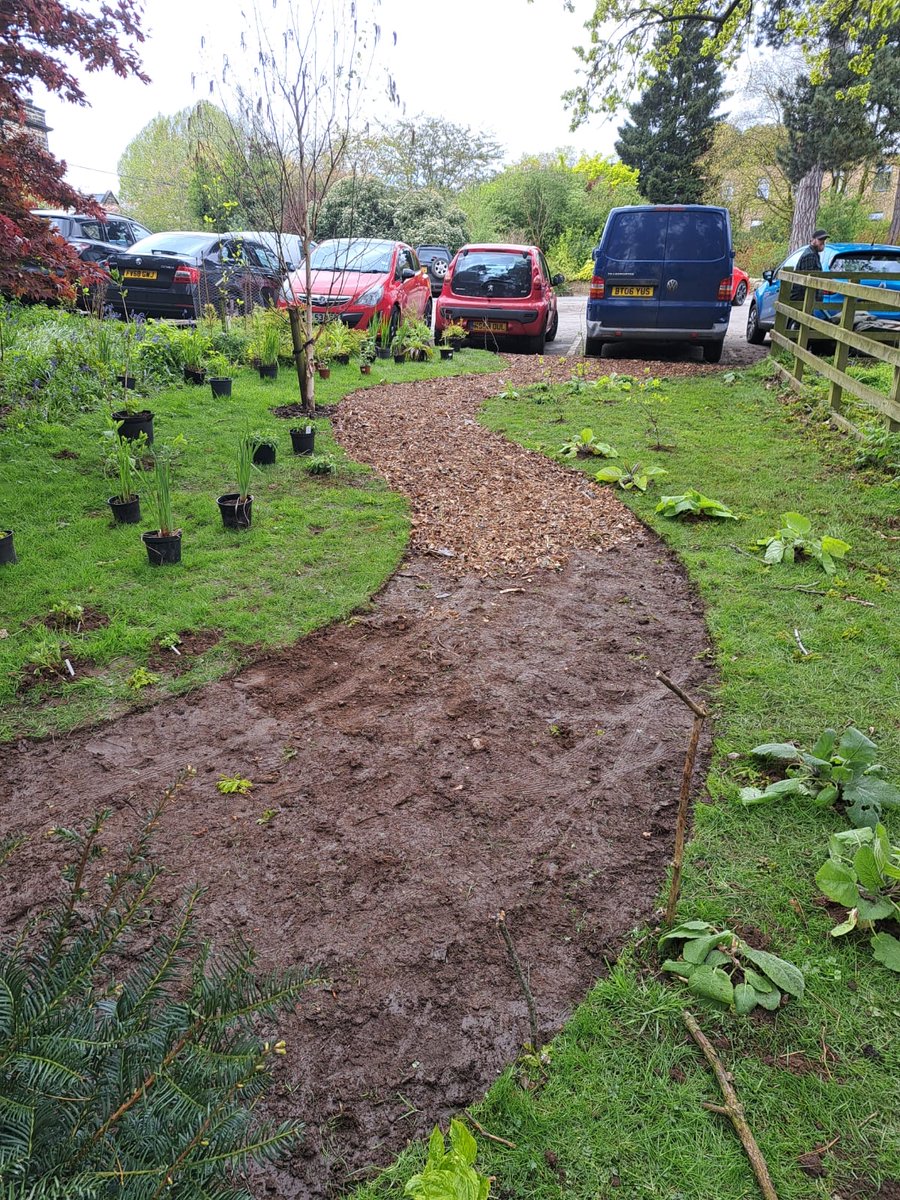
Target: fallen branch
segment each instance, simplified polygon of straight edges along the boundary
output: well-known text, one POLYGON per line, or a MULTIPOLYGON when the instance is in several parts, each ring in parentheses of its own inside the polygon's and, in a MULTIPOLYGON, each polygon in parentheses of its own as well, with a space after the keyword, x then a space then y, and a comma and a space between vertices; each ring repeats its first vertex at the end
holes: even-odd
POLYGON ((536 1053, 538 1049, 538 1030, 536 1010, 533 995, 514 946, 506 922, 505 911, 500 909, 497 916, 497 923, 503 937, 516 976, 525 998, 528 1010, 531 1036, 531 1045, 536 1053))
POLYGON ((779 1200, 771 1180, 766 1162, 749 1126, 741 1103, 734 1088, 731 1077, 691 1013, 685 1010, 682 1014, 682 1018, 692 1037, 703 1053, 715 1073, 725 1100, 725 1106, 704 1102, 703 1107, 718 1114, 728 1116, 738 1134, 752 1166, 763 1195, 768 1200, 779 1200))
POLYGON ((695 759, 704 722, 708 715, 707 710, 693 700, 663 672, 657 671, 655 677, 684 702, 694 714, 694 718, 684 763, 676 823, 672 878, 665 913, 665 924, 672 925, 680 890, 689 800, 695 759))
POLYGON ((516 1149, 516 1143, 499 1136, 489 1133, 477 1120, 468 1109, 463 1109, 464 1114, 469 1120, 475 1128, 483 1137, 512 1149, 516 1149))

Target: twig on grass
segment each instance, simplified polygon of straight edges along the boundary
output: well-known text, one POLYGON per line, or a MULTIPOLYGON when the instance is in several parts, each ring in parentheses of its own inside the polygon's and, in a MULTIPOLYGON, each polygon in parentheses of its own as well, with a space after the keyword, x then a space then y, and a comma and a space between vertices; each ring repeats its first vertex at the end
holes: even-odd
POLYGON ((793 631, 794 637, 800 652, 803 657, 809 657, 810 653, 804 645, 802 641, 799 629, 795 627, 793 631))
POLYGON ((502 935, 516 976, 525 998, 529 1016, 532 1047, 536 1053, 538 1049, 538 1029, 536 1009, 533 995, 514 946, 506 922, 505 912, 502 908, 497 915, 497 923, 502 935))
POLYGON ((752 560, 761 566, 765 566, 764 561, 757 556, 730 542, 729 547, 736 552, 752 560))
POLYGON ((684 764, 676 823, 672 878, 665 913, 665 924, 672 925, 680 890, 689 799, 695 759, 703 724, 708 715, 708 711, 691 698, 663 672, 657 671, 654 676, 684 702, 695 713, 684 764))
POLYGON ((725 1106, 704 1102, 703 1107, 718 1114, 728 1116, 740 1138, 752 1166, 763 1195, 768 1200, 779 1200, 771 1179, 766 1162, 753 1135, 729 1073, 724 1066, 712 1045, 703 1033, 693 1015, 685 1009, 682 1013, 682 1018, 692 1037, 703 1053, 715 1073, 725 1100, 725 1106))
POLYGON ((480 1134, 487 1139, 505 1146, 512 1149, 516 1149, 516 1143, 499 1136, 489 1133, 477 1120, 468 1109, 463 1109, 464 1114, 480 1134))

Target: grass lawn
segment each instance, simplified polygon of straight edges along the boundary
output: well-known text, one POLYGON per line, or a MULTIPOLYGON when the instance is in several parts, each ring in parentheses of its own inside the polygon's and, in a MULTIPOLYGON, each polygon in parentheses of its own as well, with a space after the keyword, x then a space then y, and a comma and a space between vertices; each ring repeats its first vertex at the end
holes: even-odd
MULTIPOLYGON (((680 1021, 689 1005, 731 1071, 781 1200, 875 1198, 887 1178, 897 1188, 900 1177, 900 976, 875 963, 864 934, 833 940, 828 932, 839 918, 820 904, 813 875, 826 857, 828 836, 848 824, 838 813, 792 800, 757 808, 740 807, 736 789, 754 778, 744 751, 760 742, 796 739, 810 747, 824 727, 854 724, 871 734, 894 782, 900 781, 900 611, 896 554, 900 492, 882 477, 852 472, 853 442, 830 431, 796 399, 767 386, 762 368, 725 379, 720 374, 672 381, 657 400, 643 393, 559 387, 495 399, 482 412, 485 424, 528 447, 553 450, 584 426, 620 450, 622 461, 660 464, 670 472, 649 495, 619 494, 680 556, 705 601, 722 683, 715 695, 715 761, 698 793, 679 915, 721 923, 805 969, 807 995, 777 1012, 736 1018, 693 999, 683 985, 660 978, 653 936, 641 930, 550 1046, 542 1075, 526 1061, 506 1072, 474 1112, 486 1130, 516 1143, 512 1149, 479 1137, 479 1168, 497 1177, 491 1194, 521 1200, 746 1200, 760 1193, 731 1123, 701 1105, 722 1100, 715 1079, 680 1021), (752 543, 778 529, 780 514, 793 509, 810 517, 816 529, 852 543, 847 563, 831 581, 814 562, 764 567, 752 543), (692 486, 744 516, 737 522, 681 524, 653 514, 659 495, 684 492, 692 486), (669 452, 649 450, 651 408, 669 452), (795 629, 810 655, 799 655, 795 629), (825 1146, 817 1159, 799 1159, 825 1146)), ((359 1200, 395 1197, 421 1161, 421 1148, 412 1148, 391 1170, 353 1194, 359 1200)), ((900 840, 900 815, 887 820, 893 842, 900 840)), ((595 472, 602 459, 576 465, 595 472)))
MULTIPOLYGON (((149 476, 141 478, 142 524, 114 526, 106 502, 116 484, 103 473, 105 417, 97 411, 83 413, 65 425, 23 419, 13 409, 0 436, 0 525, 14 530, 18 564, 2 568, 0 606, 0 739, 63 731, 212 679, 243 661, 254 648, 286 645, 313 629, 343 618, 369 599, 396 566, 407 542, 407 503, 367 469, 346 459, 333 441, 328 419, 316 419, 316 452, 333 455, 337 471, 331 476, 310 476, 292 452, 288 429, 299 421, 275 418, 268 409, 297 400, 296 377, 283 367, 276 382, 262 381, 250 368, 237 371, 231 399, 212 400, 209 388, 174 387, 152 397, 157 441, 182 435, 185 443, 174 475, 173 501, 176 524, 183 528, 183 561, 179 566, 150 567, 139 534, 155 526, 149 476), (240 533, 223 529, 215 497, 235 489, 236 442, 247 427, 278 435, 277 464, 253 474, 253 528, 240 533), (179 676, 157 669, 158 681, 136 691, 128 682, 136 667, 146 666, 160 636, 218 630, 219 642, 179 676), (44 620, 53 608, 80 605, 98 611, 109 623, 87 632, 49 630, 44 620), (76 677, 67 682, 61 673, 37 680, 35 669, 48 654, 76 662, 76 677)), ((334 368, 330 379, 317 383, 317 402, 326 406, 352 390, 377 383, 498 369, 495 355, 468 349, 447 363, 397 365, 380 361, 367 380, 355 365, 334 368)))

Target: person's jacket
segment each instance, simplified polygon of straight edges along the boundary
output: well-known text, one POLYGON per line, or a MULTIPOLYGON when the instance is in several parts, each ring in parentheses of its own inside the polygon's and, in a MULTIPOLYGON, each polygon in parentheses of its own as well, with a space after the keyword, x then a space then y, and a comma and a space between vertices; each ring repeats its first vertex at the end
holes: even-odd
MULTIPOLYGON (((806 273, 823 270, 819 252, 810 244, 801 256, 794 270, 798 273, 806 273)), ((802 300, 804 293, 803 286, 796 284, 792 284, 790 297, 792 301, 802 300)))

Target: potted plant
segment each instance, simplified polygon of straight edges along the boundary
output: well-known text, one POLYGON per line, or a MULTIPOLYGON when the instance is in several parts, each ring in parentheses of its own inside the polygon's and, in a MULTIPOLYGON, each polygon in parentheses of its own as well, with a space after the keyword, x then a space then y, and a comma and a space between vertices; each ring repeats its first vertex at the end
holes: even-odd
POLYGON ((374 336, 369 335, 361 342, 359 354, 360 362, 360 372, 364 375, 370 375, 372 364, 376 356, 377 348, 374 336))
POLYGON ((184 333, 181 342, 181 348, 184 378, 186 382, 195 385, 202 385, 205 381, 207 370, 205 361, 210 347, 209 338, 199 329, 184 333))
POLYGON ((348 365, 352 354, 357 347, 359 335, 341 320, 336 320, 329 323, 323 331, 329 349, 331 361, 339 365, 348 365))
POLYGON ((250 438, 253 449, 252 462, 257 466, 274 464, 276 460, 277 438, 270 433, 262 431, 255 431, 250 434, 250 438))
POLYGON ((393 347, 395 362, 410 361, 424 361, 433 358, 434 348, 430 329, 424 321, 407 319, 401 323, 394 340, 393 347))
POLYGON ((154 438, 153 420, 155 416, 151 410, 136 408, 125 394, 123 407, 111 413, 112 420, 116 422, 118 435, 123 440, 134 441, 144 437, 148 445, 152 443, 154 438))
POLYGON ((258 365, 260 378, 267 378, 276 379, 278 372, 278 360, 280 345, 280 330, 275 324, 268 322, 261 326, 253 345, 253 353, 258 365))
POLYGON ((182 530, 174 528, 171 499, 171 485, 174 454, 171 446, 158 447, 153 453, 154 463, 153 489, 158 528, 141 535, 147 550, 150 565, 176 564, 181 561, 182 530))
POLYGON ((208 378, 213 398, 226 398, 232 395, 232 379, 229 373, 229 363, 223 354, 212 354, 207 362, 208 378))
POLYGON ((221 495, 217 500, 224 527, 234 529, 246 529, 251 525, 253 497, 249 492, 254 450, 252 435, 245 432, 239 439, 237 449, 236 468, 238 492, 221 495))
POLYGON ((107 500, 115 522, 125 524, 134 524, 140 521, 140 500, 136 485, 137 481, 137 466, 134 441, 115 436, 116 430, 111 430, 114 439, 113 462, 118 482, 117 493, 107 500))
POLYGON ((289 432, 292 440, 292 447, 294 454, 303 455, 312 455, 314 452, 315 429, 310 422, 303 427, 291 428, 289 432))
POLYGON ((375 323, 376 356, 380 359, 389 359, 391 355, 391 320, 389 314, 381 314, 375 323))
POLYGON ((467 337, 467 330, 460 322, 452 322, 444 326, 442 334, 442 344, 440 348, 440 355, 442 360, 448 360, 453 357, 453 353, 467 337))
POLYGON ((116 376, 118 384, 122 387, 123 392, 136 389, 137 381, 131 370, 131 355, 134 338, 133 327, 130 322, 126 322, 121 339, 122 355, 122 370, 116 376))
POLYGON ((0 565, 10 564, 14 564, 18 562, 14 547, 14 536, 12 530, 0 530, 0 565))

